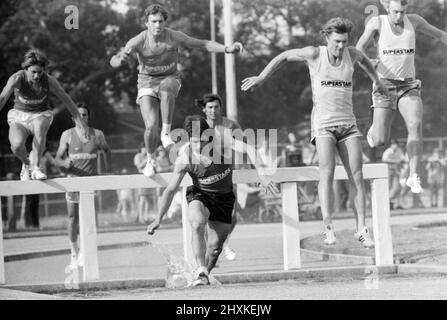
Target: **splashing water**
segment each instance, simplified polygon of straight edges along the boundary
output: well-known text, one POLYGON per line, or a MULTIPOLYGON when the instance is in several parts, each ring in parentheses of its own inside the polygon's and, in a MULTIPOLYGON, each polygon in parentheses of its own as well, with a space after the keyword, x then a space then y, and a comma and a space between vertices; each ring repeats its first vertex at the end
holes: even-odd
MULTIPOLYGON (((187 288, 192 286, 193 282, 196 278, 193 265, 192 265, 183 258, 177 256, 172 253, 172 251, 165 246, 161 244, 148 241, 148 245, 154 248, 163 255, 167 262, 167 275, 165 280, 166 288, 172 289, 187 288)), ((210 275, 209 277, 210 285, 222 285, 219 281, 210 275)))

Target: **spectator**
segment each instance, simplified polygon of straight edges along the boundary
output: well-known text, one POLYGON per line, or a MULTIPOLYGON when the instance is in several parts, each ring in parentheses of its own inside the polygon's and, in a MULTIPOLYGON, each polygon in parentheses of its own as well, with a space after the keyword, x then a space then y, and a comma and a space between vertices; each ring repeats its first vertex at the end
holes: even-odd
POLYGON ((393 209, 398 206, 399 202, 399 196, 401 191, 400 176, 402 163, 406 161, 405 160, 403 152, 400 148, 397 140, 392 138, 390 145, 384 152, 382 156, 382 162, 387 163, 389 170, 389 181, 390 189, 389 193, 390 203, 390 209, 393 209))
MULTIPOLYGON (((115 191, 117 192, 118 204, 116 210, 116 215, 121 216, 125 223, 129 220, 128 219, 135 210, 135 200, 134 193, 132 189, 120 189, 115 191)), ((123 168, 120 173, 123 175, 127 174, 128 172, 126 168, 123 168)))
POLYGON ((428 158, 426 166, 427 174, 427 182, 429 186, 430 192, 430 201, 431 207, 438 207, 438 194, 440 189, 442 189, 444 180, 444 170, 446 166, 446 160, 443 153, 443 150, 439 148, 434 148, 432 155, 428 158))

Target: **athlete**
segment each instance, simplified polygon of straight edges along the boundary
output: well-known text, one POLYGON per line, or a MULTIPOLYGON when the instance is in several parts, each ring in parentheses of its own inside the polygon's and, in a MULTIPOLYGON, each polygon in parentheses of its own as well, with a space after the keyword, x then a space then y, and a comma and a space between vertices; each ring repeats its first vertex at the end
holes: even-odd
MULTIPOLYGON (((232 149, 242 153, 245 147, 252 162, 256 163, 256 151, 253 147, 245 145, 241 141, 232 139, 231 143, 225 144, 219 148, 211 140, 215 130, 210 129, 205 119, 201 116, 188 116, 184 123, 184 128, 188 135, 190 141, 180 151, 174 166, 174 174, 163 194, 160 203, 158 215, 154 221, 147 227, 147 232, 152 235, 159 226, 169 207, 176 190, 186 173, 190 175, 194 185, 188 188, 186 196, 188 203, 188 217, 192 230, 192 247, 198 267, 197 279, 193 282, 193 286, 209 284, 209 274, 215 265, 220 254, 224 243, 232 227, 232 213, 235 201, 233 190, 232 171, 232 162, 224 158, 228 155, 232 156, 232 149), (207 239, 205 239, 205 228, 207 228, 207 239)), ((274 193, 279 192, 276 186, 268 177, 260 175, 260 180, 266 191, 274 193)))
POLYGON ((422 154, 422 122, 423 106, 421 98, 421 81, 416 79, 415 68, 416 38, 416 31, 438 39, 447 46, 447 34, 433 26, 420 16, 416 14, 407 14, 408 0, 381 0, 382 5, 386 8, 387 14, 371 18, 356 46, 358 50, 365 53, 369 43, 374 39, 377 49, 377 58, 375 62, 379 76, 390 92, 390 96, 384 96, 379 92, 373 90, 373 123, 368 131, 367 140, 370 147, 382 146, 388 143, 390 137, 391 125, 397 109, 403 117, 408 132, 407 143, 407 150, 409 158, 409 176, 406 183, 413 193, 421 193, 422 189, 418 172, 422 154))
POLYGON ((168 13, 160 4, 152 4, 145 11, 145 18, 147 29, 128 41, 125 47, 117 54, 113 56, 110 62, 111 66, 115 68, 121 66, 131 54, 135 53, 139 62, 138 91, 137 99, 145 125, 144 141, 148 154, 147 164, 143 170, 143 174, 148 177, 155 175, 155 153, 160 137, 163 146, 167 149, 173 144, 170 133, 175 105, 175 100, 181 87, 181 82, 177 66, 180 47, 185 47, 205 49, 209 52, 232 53, 242 52, 243 48, 242 43, 236 42, 228 47, 213 41, 195 39, 181 32, 165 27, 168 13), (161 136, 158 135, 159 109, 161 110, 162 124, 161 136))
MULTIPOLYGON (((222 115, 222 98, 218 94, 208 93, 203 96, 202 99, 197 99, 195 102, 196 106, 202 110, 204 114, 209 127, 216 130, 214 137, 214 139, 219 137, 222 139, 225 129, 232 131, 237 129, 241 129, 239 123, 223 116, 222 115)), ((232 227, 225 243, 224 242, 223 251, 226 258, 231 261, 236 259, 236 253, 229 245, 229 238, 235 227, 237 222, 236 210, 234 208, 233 210, 232 227)), ((236 159, 236 167, 241 164, 242 159, 236 159)), ((240 155, 238 152, 233 155, 236 157, 240 155)), ((223 144, 222 140, 221 144, 223 144)))
POLYGON ((71 113, 75 122, 79 125, 80 131, 83 139, 86 139, 88 134, 86 125, 82 120, 76 106, 70 97, 64 90, 56 79, 45 71, 48 61, 44 54, 40 50, 33 49, 26 52, 22 65, 22 69, 11 76, 8 80, 0 95, 0 110, 4 107, 12 93, 14 92, 15 98, 13 108, 8 112, 7 121, 9 125, 9 140, 13 154, 22 161, 22 168, 20 174, 20 180, 43 180, 48 177, 42 170, 41 165, 41 161, 46 144, 46 136, 49 128, 53 120, 53 114, 50 109, 49 100, 49 94, 53 93, 61 100, 71 113), (33 136, 32 149, 29 160, 25 143, 29 135, 33 136))
POLYGON ((286 51, 274 58, 258 76, 247 78, 242 81, 242 91, 254 90, 264 83, 274 72, 287 62, 304 62, 308 65, 311 78, 313 98, 313 108, 311 118, 311 142, 316 145, 319 162, 320 179, 318 189, 323 217, 324 229, 324 242, 327 246, 337 243, 331 217, 333 212, 334 194, 333 185, 336 151, 338 151, 348 175, 354 195, 354 210, 357 223, 355 238, 359 240, 364 247, 370 248, 375 245, 365 224, 365 193, 362 170, 362 151, 360 139, 361 134, 357 127, 355 116, 353 112, 352 93, 352 78, 355 64, 359 64, 374 82, 374 88, 386 94, 386 89, 379 79, 369 59, 362 53, 353 47, 348 47, 349 36, 353 26, 349 20, 340 18, 333 18, 324 25, 321 32, 327 42, 326 46, 315 47, 311 46, 300 49, 294 49, 286 51))
MULTIPOLYGON (((56 156, 56 160, 60 167, 66 170, 67 177, 75 177, 92 176, 98 174, 97 165, 97 155, 98 151, 103 150, 106 156, 105 167, 105 172, 109 174, 111 167, 111 150, 106 141, 103 131, 89 127, 89 138, 86 142, 81 139, 81 129, 77 123, 74 127, 63 132, 61 136, 58 150, 56 156)), ((82 258, 79 252, 78 240, 79 230, 79 192, 69 192, 66 194, 68 217, 68 230, 71 253, 71 257, 70 268, 74 269, 82 264, 82 258)), ((77 107, 84 121, 88 124, 90 117, 89 108, 84 104, 80 102, 77 107)))

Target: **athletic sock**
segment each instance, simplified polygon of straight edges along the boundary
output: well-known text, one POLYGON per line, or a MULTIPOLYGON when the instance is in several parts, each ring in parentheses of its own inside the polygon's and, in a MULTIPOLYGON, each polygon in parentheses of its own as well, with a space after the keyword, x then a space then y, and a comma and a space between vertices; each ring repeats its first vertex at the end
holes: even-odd
POLYGON ((170 133, 171 129, 171 124, 167 124, 163 123, 162 126, 162 128, 161 133, 163 134, 170 133))

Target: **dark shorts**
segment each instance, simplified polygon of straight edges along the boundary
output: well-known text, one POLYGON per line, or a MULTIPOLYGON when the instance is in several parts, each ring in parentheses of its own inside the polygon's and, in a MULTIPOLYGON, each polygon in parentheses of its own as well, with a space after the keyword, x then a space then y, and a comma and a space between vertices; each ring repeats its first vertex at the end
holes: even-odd
POLYGON ((372 96, 373 104, 372 108, 382 108, 394 110, 397 110, 399 100, 403 97, 410 97, 412 96, 417 97, 421 96, 421 80, 407 80, 403 81, 399 80, 381 79, 386 86, 389 91, 390 96, 385 96, 378 92, 373 90, 372 96))
POLYGON ((335 143, 342 142, 354 137, 361 137, 363 136, 356 125, 340 125, 338 126, 334 126, 323 128, 318 129, 312 131, 311 143, 314 145, 316 144, 316 138, 327 137, 333 139, 335 143))
POLYGON ((193 201, 198 201, 202 202, 205 207, 209 210, 210 214, 209 221, 216 221, 228 224, 232 224, 232 214, 234 206, 235 200, 235 196, 233 192, 225 193, 214 193, 203 191, 198 188, 193 186, 189 186, 186 193, 186 197, 188 204, 193 201))

